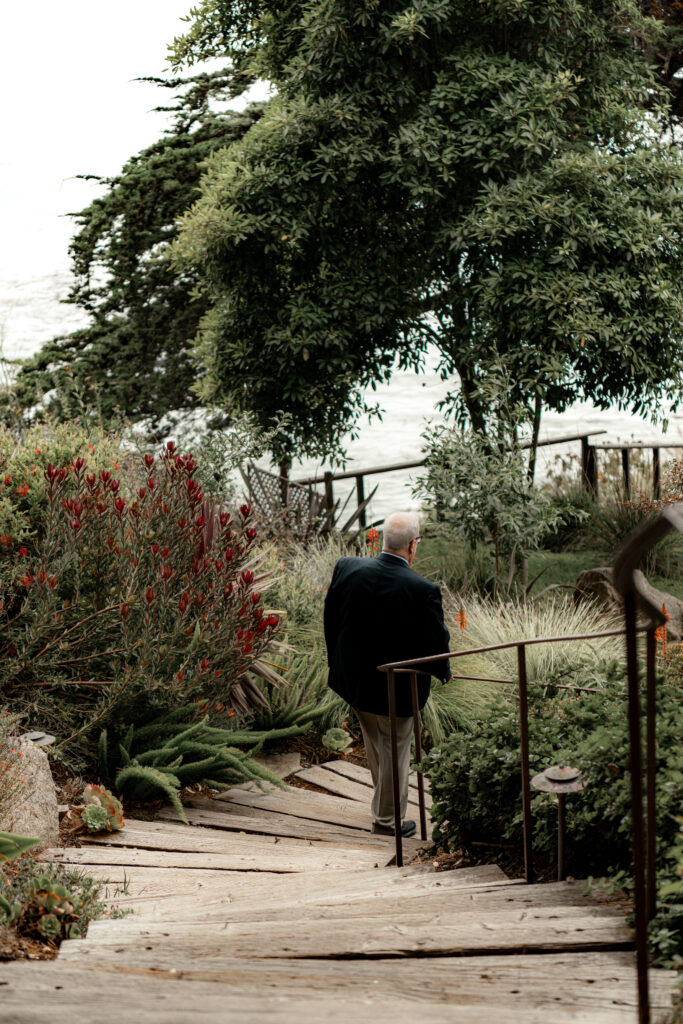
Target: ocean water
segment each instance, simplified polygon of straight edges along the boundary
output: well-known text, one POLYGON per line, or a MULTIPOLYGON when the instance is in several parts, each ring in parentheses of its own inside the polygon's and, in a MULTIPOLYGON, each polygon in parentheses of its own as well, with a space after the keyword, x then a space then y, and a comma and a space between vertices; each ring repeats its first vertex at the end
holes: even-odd
MULTIPOLYGON (((425 374, 397 371, 389 384, 379 386, 369 398, 384 408, 383 417, 361 425, 358 438, 348 440, 346 471, 353 471, 371 467, 419 460, 422 456, 422 436, 427 425, 440 420, 436 405, 447 393, 451 384, 441 381, 436 370, 436 358, 428 360, 425 374)), ((86 319, 82 313, 61 301, 67 295, 70 280, 68 272, 63 270, 36 278, 0 278, 0 337, 4 359, 10 361, 28 357, 50 338, 84 325, 86 319)), ((661 428, 627 412, 614 409, 602 411, 583 401, 561 414, 544 412, 540 437, 549 438, 594 431, 605 431, 594 439, 596 443, 614 443, 634 441, 661 444, 663 460, 674 452, 666 452, 666 441, 683 443, 683 412, 670 414, 668 431, 664 435, 661 428)), ((413 469, 365 478, 366 495, 377 482, 379 486, 368 511, 369 521, 380 518, 395 509, 418 507, 410 489, 421 470, 413 469)), ((538 474, 541 479, 550 472, 557 459, 580 452, 579 442, 543 448, 539 451, 538 474)), ((330 467, 312 460, 304 460, 293 466, 292 479, 320 475, 330 467)), ((335 495, 342 503, 355 486, 355 481, 335 482, 335 495)))

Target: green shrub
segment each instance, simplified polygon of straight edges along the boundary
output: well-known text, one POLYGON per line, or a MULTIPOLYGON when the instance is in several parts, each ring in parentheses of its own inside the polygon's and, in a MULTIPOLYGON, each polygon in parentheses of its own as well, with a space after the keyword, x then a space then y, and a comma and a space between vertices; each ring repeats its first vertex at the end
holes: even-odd
MULTIPOLYGON (((579 694, 558 690, 551 674, 545 676, 546 687, 530 690, 530 768, 532 776, 552 764, 570 764, 581 770, 590 783, 583 792, 567 797, 566 850, 568 872, 578 877, 631 872, 629 745, 624 665, 613 663, 601 667, 600 692, 579 694)), ((445 848, 474 852, 473 843, 511 844, 513 851, 521 850, 522 828, 518 709, 514 704, 500 701, 491 707, 489 715, 470 733, 456 733, 430 754, 425 763, 433 796, 434 842, 445 848)), ((658 857, 661 906, 653 932, 662 931, 657 949, 660 958, 669 959, 681 937, 683 906, 677 892, 672 898, 665 887, 675 879, 672 860, 683 775, 683 709, 680 702, 680 681, 660 677, 658 684, 657 709, 658 857)), ((532 790, 533 839, 536 862, 554 863, 557 832, 557 815, 555 797, 532 790)))

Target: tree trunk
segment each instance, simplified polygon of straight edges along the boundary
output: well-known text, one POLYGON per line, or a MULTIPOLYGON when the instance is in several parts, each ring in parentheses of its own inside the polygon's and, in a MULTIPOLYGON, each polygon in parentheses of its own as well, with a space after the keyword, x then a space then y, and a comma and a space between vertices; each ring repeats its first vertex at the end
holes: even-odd
POLYGON ((531 446, 528 465, 528 479, 531 484, 534 480, 538 442, 540 428, 542 408, 542 400, 540 395, 536 395, 534 407, 531 446))
POLYGON ((486 434, 486 426, 484 414, 481 404, 476 393, 476 386, 469 367, 462 364, 456 366, 457 371, 461 381, 461 387, 463 400, 472 424, 472 428, 482 434, 486 434))

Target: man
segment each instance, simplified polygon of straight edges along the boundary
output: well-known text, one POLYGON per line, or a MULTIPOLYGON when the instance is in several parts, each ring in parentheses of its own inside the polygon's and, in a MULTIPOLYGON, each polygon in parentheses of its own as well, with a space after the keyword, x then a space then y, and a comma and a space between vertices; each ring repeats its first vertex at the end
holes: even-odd
MULTIPOLYGON (((336 564, 325 602, 324 620, 329 669, 329 686, 352 706, 360 723, 374 786, 372 804, 373 832, 394 835, 394 815, 387 676, 377 670, 377 665, 448 652, 450 638, 444 622, 440 589, 416 573, 411 567, 420 538, 418 514, 397 512, 388 517, 383 527, 383 551, 375 558, 342 557, 336 564)), ((412 726, 412 706, 409 675, 396 674, 397 733, 401 818, 406 818, 412 726)), ((421 674, 418 678, 418 703, 423 708, 429 694, 429 677, 421 674)), ((449 677, 448 661, 444 660, 425 667, 444 681, 449 677)), ((415 834, 415 822, 403 820, 401 830, 403 837, 415 834)))

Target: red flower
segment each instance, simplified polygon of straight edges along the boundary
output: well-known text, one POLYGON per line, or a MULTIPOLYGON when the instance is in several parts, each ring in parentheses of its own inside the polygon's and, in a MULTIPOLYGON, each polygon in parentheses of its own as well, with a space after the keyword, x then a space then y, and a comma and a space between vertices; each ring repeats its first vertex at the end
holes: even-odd
MULTIPOLYGON (((259 619, 256 629, 259 634, 263 634, 267 629, 268 625, 265 619, 259 619)), ((258 611, 262 611, 259 608, 258 611)))
POLYGON ((156 482, 154 478, 150 477, 147 482, 147 485, 150 490, 154 490, 156 486, 156 482))
POLYGON ((209 660, 205 657, 201 659, 199 667, 203 673, 208 670, 210 666, 209 660))
POLYGON ((26 547, 23 546, 18 549, 18 553, 21 557, 25 557, 28 555, 28 551, 26 547))
POLYGON ((160 574, 163 580, 168 580, 172 576, 173 570, 171 565, 165 565, 160 568, 160 574))
POLYGON ((85 465, 85 461, 83 457, 79 456, 74 461, 74 469, 79 476, 85 465))
POLYGON ((130 605, 125 602, 120 605, 120 616, 124 619, 128 616, 130 609, 130 605))
POLYGON ((254 578, 254 573, 250 570, 243 570, 241 574, 241 578, 243 583, 248 586, 253 582, 254 578))
POLYGON ((257 532, 255 528, 249 528, 246 532, 247 539, 251 542, 256 538, 257 532))
POLYGON ((71 529, 76 533, 81 527, 81 520, 78 518, 73 518, 70 523, 71 529))
POLYGON ((172 441, 168 441, 166 445, 166 448, 170 455, 171 454, 175 451, 176 447, 175 443, 172 441))
POLYGON ((247 655, 252 651, 253 647, 252 643, 247 643, 243 645, 242 651, 243 655, 247 655))
POLYGON ((184 674, 182 670, 177 671, 177 680, 182 683, 184 676, 184 674))
POLYGON ((162 547, 161 554, 162 558, 166 558, 167 557, 169 553, 169 549, 168 547, 164 547, 163 549, 162 547))
POLYGON ((222 512, 219 517, 221 526, 225 527, 230 520, 230 516, 228 513, 222 512))
POLYGON ((91 491, 95 489, 96 483, 96 478, 95 474, 90 474, 86 476, 85 481, 87 486, 91 491))
POLYGON ((112 479, 109 485, 110 490, 115 494, 117 493, 120 487, 120 481, 117 479, 112 479))
POLYGON ((4 482, 5 486, 10 486, 12 482, 11 477, 12 476, 6 475, 4 478, 4 482))
POLYGON ((158 553, 159 549, 159 545, 155 542, 152 546, 152 553, 156 555, 158 553))
POLYGON ((254 605, 258 604, 259 600, 260 600, 261 596, 260 592, 256 591, 253 591, 251 595, 251 600, 254 605))
POLYGON ((179 603, 179 610, 181 614, 184 614, 189 604, 189 599, 187 594, 183 593, 180 598, 179 603))
POLYGON ((119 514, 122 514, 125 508, 125 500, 119 497, 115 502, 115 506, 116 510, 119 514))
POLYGON ((149 587, 145 589, 145 594, 144 594, 146 602, 150 605, 154 601, 155 595, 153 588, 149 587))
POLYGON ((279 616, 275 615, 270 615, 268 619, 269 626, 274 629, 278 625, 279 621, 279 616))
POLYGON ((58 581, 57 577, 51 576, 48 579, 48 584, 51 589, 54 589, 56 586, 58 581))
POLYGON ((102 482, 106 484, 111 478, 111 473, 107 470, 102 470, 100 474, 100 479, 101 477, 102 482))
POLYGON ((138 495, 140 499, 140 500, 144 500, 146 496, 147 491, 144 487, 140 487, 138 490, 138 495))
POLYGON ((155 461, 153 456, 147 453, 144 457, 144 461, 147 468, 151 468, 155 461))
POLYGON ((252 510, 250 505, 246 504, 240 505, 240 513, 244 519, 248 518, 251 514, 252 510))
POLYGON ((256 609, 255 607, 253 614, 256 621, 261 620, 263 615, 263 611, 261 607, 257 607, 256 609))
POLYGON ((47 576, 44 570, 41 570, 38 574, 37 578, 38 582, 40 585, 44 585, 47 579, 47 576))
POLYGON ((24 586, 29 587, 33 584, 34 577, 32 575, 28 575, 22 578, 22 583, 24 586))

